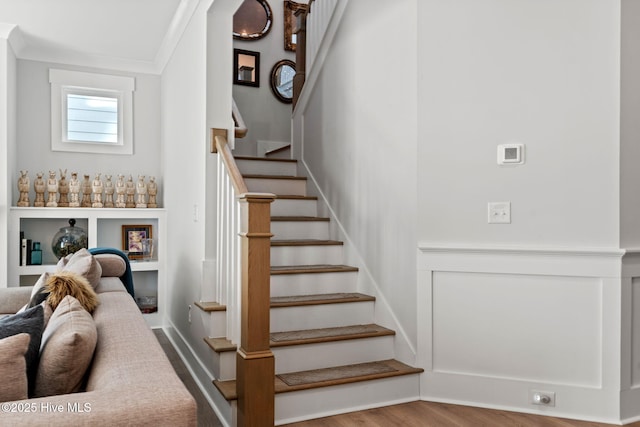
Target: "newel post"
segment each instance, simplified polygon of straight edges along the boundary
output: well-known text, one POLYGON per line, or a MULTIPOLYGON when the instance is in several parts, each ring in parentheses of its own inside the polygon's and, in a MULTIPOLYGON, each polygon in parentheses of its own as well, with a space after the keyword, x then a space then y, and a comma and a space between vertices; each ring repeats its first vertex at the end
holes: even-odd
POLYGON ((275 360, 270 348, 270 240, 272 236, 270 229, 270 205, 276 196, 269 194, 245 193, 239 196, 241 207, 241 234, 242 266, 241 277, 242 285, 241 338, 236 359, 236 380, 238 400, 238 426, 273 426, 275 418, 274 409, 275 393, 274 389, 275 369, 275 360))

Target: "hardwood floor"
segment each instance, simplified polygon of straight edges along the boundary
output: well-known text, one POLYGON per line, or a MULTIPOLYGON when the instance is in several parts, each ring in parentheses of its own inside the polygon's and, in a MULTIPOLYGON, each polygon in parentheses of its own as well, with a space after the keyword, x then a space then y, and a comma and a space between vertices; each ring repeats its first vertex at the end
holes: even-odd
MULTIPOLYGON (((594 427, 611 426, 607 424, 573 420, 505 411, 476 408, 465 406, 420 401, 362 411, 296 423, 288 424, 289 427, 345 427, 349 426, 384 427, 398 426, 407 427, 541 427, 594 427)), ((640 427, 640 421, 626 426, 640 427)))
MULTIPOLYGON (((397 426, 408 427, 601 427, 614 425, 593 422, 581 421, 505 411, 477 408, 459 405, 419 401, 362 411, 296 423, 286 425, 290 427, 352 427, 356 426, 373 427, 393 427, 397 426)), ((217 427, 222 425, 195 383, 189 373, 162 330, 156 328, 154 332, 177 373, 197 401, 198 407, 198 427, 217 427)), ((640 427, 640 422, 625 425, 631 427, 640 427)))

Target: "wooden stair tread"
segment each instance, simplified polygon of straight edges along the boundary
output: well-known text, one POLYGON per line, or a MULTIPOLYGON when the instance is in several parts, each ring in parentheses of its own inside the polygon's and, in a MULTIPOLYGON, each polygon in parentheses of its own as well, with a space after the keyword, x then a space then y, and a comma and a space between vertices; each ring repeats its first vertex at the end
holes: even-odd
POLYGON ((194 302, 194 306, 195 305, 202 310, 206 312, 222 311, 226 311, 226 306, 220 304, 216 302, 194 302))
MULTIPOLYGON (((420 373, 425 370, 418 368, 414 368, 396 360, 388 360, 327 368, 292 373, 278 374, 275 378, 275 390, 276 394, 302 390, 307 390, 324 387, 360 382, 365 381, 420 373), (296 377, 303 378, 298 384, 290 385, 285 380, 290 381, 296 377), (319 379, 317 380, 304 380, 305 377, 319 379)), ((214 381, 213 383, 227 400, 237 400, 236 383, 235 379, 227 381, 214 381)))
POLYGON ((302 216, 272 216, 271 219, 272 222, 291 221, 300 222, 304 222, 308 221, 309 222, 316 221, 329 222, 331 218, 325 217, 302 216))
POLYGON ((276 347, 298 345, 339 341, 395 335, 394 331, 375 324, 367 324, 365 325, 355 325, 339 327, 293 331, 279 332, 270 334, 270 347, 276 347))
POLYGON ((243 178, 248 179, 264 179, 287 180, 298 180, 305 181, 308 179, 304 176, 282 175, 273 175, 251 174, 242 174, 243 178))
POLYGON ((316 200, 319 198, 316 196, 312 196, 292 195, 276 195, 276 199, 297 200, 316 200))
POLYGON ((291 296, 271 297, 270 307, 273 308, 314 305, 333 304, 343 303, 375 301, 375 297, 358 293, 331 293, 327 294, 301 295, 291 296))
POLYGON ((237 351, 237 346, 227 339, 223 338, 205 337, 204 340, 210 348, 214 351, 219 353, 222 352, 237 351))
POLYGON ((342 241, 313 239, 284 240, 277 240, 271 239, 271 247, 276 246, 280 247, 285 246, 340 246, 344 245, 342 241))
POLYGON ((234 156, 234 159, 239 160, 263 161, 278 162, 298 163, 296 159, 291 159, 269 158, 265 157, 243 156, 234 156))
POLYGON ((271 275, 290 274, 324 273, 337 272, 357 272, 359 268, 345 265, 326 265, 306 265, 284 266, 271 266, 271 275))

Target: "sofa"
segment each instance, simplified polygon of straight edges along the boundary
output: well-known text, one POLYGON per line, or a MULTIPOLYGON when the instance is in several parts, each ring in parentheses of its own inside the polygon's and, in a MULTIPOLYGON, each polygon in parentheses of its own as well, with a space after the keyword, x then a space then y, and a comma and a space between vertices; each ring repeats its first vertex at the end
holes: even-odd
MULTIPOLYGON (((147 325, 137 305, 120 280, 128 263, 113 254, 94 255, 102 270, 95 288, 99 303, 92 314, 97 332, 97 338, 92 359, 84 377, 83 386, 79 392, 0 403, 0 426, 196 426, 196 402, 178 377, 151 329, 147 325)), ((32 296, 32 287, 12 287, 0 289, 0 314, 15 314, 28 303, 32 296)))

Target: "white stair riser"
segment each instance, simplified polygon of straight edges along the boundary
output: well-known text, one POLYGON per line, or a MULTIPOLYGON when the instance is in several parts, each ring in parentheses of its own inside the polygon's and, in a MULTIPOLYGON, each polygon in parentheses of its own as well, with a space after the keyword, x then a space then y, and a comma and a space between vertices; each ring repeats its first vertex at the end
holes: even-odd
POLYGON ((303 306, 272 308, 270 312, 270 332, 276 332, 289 331, 293 329, 298 330, 324 328, 373 323, 373 302, 358 302, 352 303, 326 304, 303 306))
POLYGON ((258 178, 245 178, 245 183, 250 192, 259 192, 287 195, 306 196, 306 181, 297 179, 280 179, 258 178))
POLYGON ((276 374, 332 367, 337 366, 385 360, 394 358, 393 345, 393 336, 384 336, 382 337, 366 338, 282 347, 271 347, 275 357, 275 364, 276 374))
POLYGON ((297 265, 332 264, 343 264, 343 249, 342 245, 313 245, 309 246, 271 246, 271 266, 297 265))
POLYGON ((278 150, 272 153, 266 153, 265 157, 269 158, 286 159, 291 159, 291 151, 290 147, 282 150, 278 150))
POLYGON ((297 172, 297 166, 295 162, 285 162, 261 160, 254 160, 236 159, 236 163, 239 169, 242 174, 265 175, 295 176, 297 172))
POLYGON ((271 205, 271 216, 317 216, 317 200, 299 199, 276 199, 271 205))
POLYGON ((419 399, 419 375, 415 374, 347 384, 285 393, 276 394, 275 401, 275 424, 280 425, 305 420, 370 408, 417 400, 419 399))
POLYGON ((329 240, 329 225, 328 221, 271 221, 271 232, 273 235, 273 239, 279 240, 298 239, 316 239, 329 240))
POLYGON ((307 274, 294 274, 272 275, 270 281, 271 297, 281 296, 310 295, 325 293, 357 292, 357 271, 352 272, 346 272, 307 274))
POLYGON ((214 311, 210 312, 210 316, 209 325, 210 323, 209 332, 209 336, 214 337, 221 337, 226 336, 226 311, 214 311))
POLYGON ((218 352, 212 351, 214 364, 214 371, 215 379, 223 381, 228 380, 232 380, 236 378, 236 352, 232 351, 218 352))

